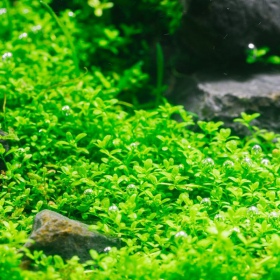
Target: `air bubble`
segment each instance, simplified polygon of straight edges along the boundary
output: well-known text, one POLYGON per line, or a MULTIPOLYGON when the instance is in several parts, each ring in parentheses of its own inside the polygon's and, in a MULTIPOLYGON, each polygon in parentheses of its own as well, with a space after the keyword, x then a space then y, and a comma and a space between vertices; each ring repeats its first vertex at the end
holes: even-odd
POLYGON ((247 212, 249 217, 252 217, 250 218, 257 216, 259 213, 258 209, 256 208, 258 207, 252 206, 248 208, 247 212))
POLYGON ((113 206, 110 206, 108 210, 110 211, 108 212, 115 212, 119 211, 118 207, 115 205, 111 205, 113 206))
POLYGON ((254 145, 251 150, 252 152, 252 154, 257 155, 258 155, 262 152, 262 148, 258 145, 254 145))
POLYGON ((42 29, 42 26, 40 25, 35 25, 37 26, 34 26, 30 29, 35 33, 36 33, 42 29))
POLYGON ((18 38, 20 39, 24 39, 28 37, 28 35, 25 31, 24 33, 20 34, 18 38))
POLYGON ((211 206, 211 202, 210 198, 203 198, 200 203, 200 204, 204 206, 209 207, 211 206))
POLYGON ((253 43, 249 43, 248 46, 249 49, 255 49, 255 45, 253 43))
POLYGON ((213 159, 209 158, 205 158, 202 162, 203 167, 208 169, 209 168, 213 168, 214 167, 214 163, 213 159))
POLYGON ((240 228, 238 227, 233 227, 231 230, 232 234, 233 232, 237 233, 240 233, 240 228))
POLYGON ((265 166, 267 166, 271 163, 270 162, 269 160, 264 158, 264 159, 261 160, 261 164, 265 166))
POLYGON ((129 184, 126 189, 128 194, 132 194, 136 192, 137 190, 136 186, 133 184, 129 184))
POLYGON ((0 15, 6 14, 7 12, 6 8, 1 8, 0 11, 0 15))
POLYGON ((87 189, 84 191, 84 195, 91 195, 93 192, 93 190, 91 189, 87 189))
POLYGON ((183 164, 179 164, 179 166, 178 166, 180 170, 183 170, 184 169, 184 165, 183 164))
POLYGON ((65 111, 65 115, 68 116, 70 115, 70 110, 71 110, 69 106, 67 105, 66 105, 62 107, 62 111, 65 111))
POLYGON ((11 52, 7 52, 2 55, 2 60, 3 62, 7 62, 11 61, 12 57, 13 56, 11 52))
POLYGON ((63 106, 62 109, 63 111, 68 110, 70 110, 70 107, 67 105, 63 106))
POLYGON ((71 11, 69 11, 68 14, 69 17, 74 17, 76 15, 71 11))
POLYGON ((186 232, 184 231, 180 231, 175 234, 175 238, 186 238, 188 236, 186 232))
POLYGON ((109 246, 105 248, 104 248, 103 252, 106 253, 110 252, 112 248, 109 246))
POLYGON ((132 147, 136 147, 141 143, 137 142, 133 142, 135 143, 131 143, 130 146, 132 147))
POLYGON ((250 168, 252 165, 252 161, 249 157, 245 157, 241 162, 242 167, 246 169, 250 168))
POLYGON ((224 216, 221 214, 216 214, 214 218, 215 221, 221 222, 225 220, 224 216))
POLYGON ((244 224, 246 228, 250 228, 251 226, 251 221, 248 219, 247 218, 244 222, 244 224))
POLYGON ((278 213, 274 211, 273 211, 269 213, 268 217, 273 220, 280 218, 279 217, 278 213))
POLYGON ((234 168, 234 163, 230 160, 226 160, 223 164, 223 168, 227 170, 230 170, 234 168))

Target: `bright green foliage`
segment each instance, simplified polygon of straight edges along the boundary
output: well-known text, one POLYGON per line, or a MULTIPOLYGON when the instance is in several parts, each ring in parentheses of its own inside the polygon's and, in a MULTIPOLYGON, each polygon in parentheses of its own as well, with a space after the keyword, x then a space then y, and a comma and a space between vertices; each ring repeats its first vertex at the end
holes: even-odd
POLYGON ((246 61, 250 64, 258 62, 259 63, 270 64, 274 64, 279 65, 280 63, 280 56, 274 55, 270 53, 270 49, 269 47, 265 47, 257 48, 256 47, 252 45, 252 48, 247 51, 247 57, 246 61))
MULTIPOLYGON (((126 88, 141 87, 146 77, 141 71, 141 64, 136 64, 129 70, 107 75, 96 66, 77 77, 69 42, 48 11, 35 1, 21 1, 9 10, 15 27, 11 31, 5 12, 1 14, 1 35, 8 39, 1 41, 0 79, 1 129, 9 133, 1 139, 9 139, 11 148, 5 155, 0 147, 1 156, 7 161, 7 171, 0 174, 0 279, 183 279, 280 279, 279 259, 280 249, 279 225, 280 181, 279 177, 280 151, 279 135, 256 128, 250 124, 258 115, 243 114, 237 121, 247 127, 252 134, 243 139, 232 134, 230 129, 222 127, 222 122, 198 122, 199 132, 192 130, 194 123, 191 115, 180 106, 173 107, 166 101, 153 110, 140 110, 118 98, 126 88), (34 215, 43 209, 51 209, 72 218, 92 225, 93 229, 122 239, 126 246, 120 250, 113 249, 107 254, 99 254, 91 250, 92 261, 81 265, 75 257, 65 263, 59 256, 46 256, 40 251, 29 255, 34 261, 34 271, 23 270, 19 267, 21 255, 19 251, 30 233, 34 215), (174 115, 180 116, 181 122, 174 121, 174 115)), ((82 32, 64 11, 59 19, 66 22, 70 32, 82 32)), ((99 31, 115 42, 121 42, 121 37, 107 26, 99 31)), ((91 42, 79 42, 86 45, 91 42)))

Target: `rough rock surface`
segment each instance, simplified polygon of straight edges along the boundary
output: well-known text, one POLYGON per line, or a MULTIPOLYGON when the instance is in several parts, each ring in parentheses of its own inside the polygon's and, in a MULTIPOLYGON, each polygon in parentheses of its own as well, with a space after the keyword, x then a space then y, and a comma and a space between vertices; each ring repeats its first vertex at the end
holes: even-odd
POLYGON ((47 255, 60 255, 65 260, 69 259, 74 256, 77 255, 82 263, 90 259, 89 249, 93 249, 100 253, 104 251, 105 248, 110 247, 114 247, 121 248, 121 241, 107 237, 99 233, 89 230, 89 226, 85 224, 68 218, 55 212, 48 210, 43 210, 36 215, 34 220, 33 229, 29 238, 34 240, 36 243, 29 242, 24 245, 32 251, 37 250, 42 250, 47 255))
POLYGON ((185 8, 185 15, 183 16, 182 23, 177 35, 178 40, 177 46, 180 50, 180 54, 178 62, 186 63, 183 56, 190 52, 190 58, 197 57, 205 67, 206 62, 224 65, 228 63, 239 63, 245 61, 245 52, 251 42, 257 47, 269 46, 273 53, 279 54, 280 48, 280 1, 276 0, 185 0, 180 0, 185 8))
POLYGON ((181 75, 178 77, 174 77, 166 94, 168 99, 177 104, 182 104, 189 111, 196 113, 201 119, 208 120, 219 120, 224 121, 226 125, 232 127, 235 131, 244 134, 240 130, 240 125, 232 122, 233 118, 239 117, 241 112, 252 113, 258 112, 262 115, 253 124, 263 128, 273 130, 279 133, 280 129, 280 72, 262 73, 263 72, 250 73, 224 73, 218 72, 214 73, 204 72, 199 72, 192 75, 181 75))

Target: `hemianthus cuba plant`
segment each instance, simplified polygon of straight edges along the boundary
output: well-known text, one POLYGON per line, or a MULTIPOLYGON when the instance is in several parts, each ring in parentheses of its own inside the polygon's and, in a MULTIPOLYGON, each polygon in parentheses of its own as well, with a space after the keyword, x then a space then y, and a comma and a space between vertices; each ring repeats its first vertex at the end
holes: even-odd
MULTIPOLYGON (((233 135, 229 128, 224 128, 222 122, 196 122, 201 131, 192 130, 195 123, 191 115, 180 106, 173 106, 165 101, 152 110, 140 110, 121 99, 120 90, 125 90, 125 84, 120 85, 121 70, 110 77, 105 75, 96 65, 78 77, 71 47, 62 31, 49 13, 37 1, 19 2, 9 7, 0 1, 1 33, 8 37, 0 43, 1 57, 0 63, 1 79, 0 101, 2 105, 0 129, 7 132, 0 140, 8 140, 11 148, 7 152, 0 148, 1 157, 6 163, 6 170, 0 171, 0 278, 5 279, 239 279, 280 279, 279 265, 280 243, 279 233, 280 219, 279 205, 280 185, 279 173, 280 161, 280 150, 279 135, 252 127, 251 122, 257 115, 244 114, 237 120, 250 130, 251 134, 243 138, 233 135), (122 249, 107 248, 103 255, 91 250, 91 260, 81 264, 76 256, 66 261, 59 256, 45 256, 43 251, 27 252, 32 261, 34 270, 24 270, 21 264, 21 249, 31 231, 34 215, 44 209, 54 210, 71 218, 90 224, 93 229, 122 239, 125 245, 122 249), (174 121, 173 115, 179 115, 182 121, 174 121), (13 27, 10 31, 10 17, 13 27)), ((136 71, 126 72, 125 80, 130 82, 144 79, 137 65, 136 71)), ((75 21, 68 20, 66 13, 62 13, 59 18, 72 28, 75 21)))

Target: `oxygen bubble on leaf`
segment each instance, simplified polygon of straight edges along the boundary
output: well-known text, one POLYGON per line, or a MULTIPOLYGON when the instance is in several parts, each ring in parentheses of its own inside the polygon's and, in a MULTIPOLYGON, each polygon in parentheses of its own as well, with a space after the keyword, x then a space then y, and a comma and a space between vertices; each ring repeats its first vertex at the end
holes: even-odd
POLYGON ((244 222, 245 227, 249 228, 250 226, 251 228, 251 221, 248 219, 247 218, 244 222))
POLYGON ((126 189, 127 191, 127 193, 132 194, 136 192, 137 190, 136 186, 133 184, 129 184, 126 189))
POLYGON ((76 15, 71 11, 69 11, 68 14, 69 17, 74 17, 76 15))
POLYGON ((211 168, 214 167, 214 163, 213 159, 209 158, 205 158, 202 162, 203 167, 207 168, 211 168))
POLYGON ((233 227, 231 230, 231 232, 240 233, 240 228, 238 227, 233 227))
POLYGON ((258 215, 259 213, 258 208, 254 206, 252 206, 248 208, 247 212, 249 216, 250 217, 254 217, 258 215))
POLYGON ((91 195, 93 192, 93 190, 91 189, 87 189, 84 191, 84 195, 91 195))
POLYGON ((211 206, 211 202, 210 198, 203 198, 200 203, 200 204, 204 206, 209 207, 211 206))
POLYGON ((270 164, 270 161, 267 159, 262 159, 261 162, 262 165, 266 166, 270 164))
POLYGON ((62 109, 63 111, 70 110, 70 107, 67 105, 63 106, 62 109))
POLYGON ((131 143, 130 146, 132 147, 136 147, 141 143, 137 142, 133 142, 135 143, 131 143))
POLYGON ((68 116, 70 115, 70 107, 67 105, 66 105, 62 107, 62 111, 65 111, 65 115, 68 116))
POLYGON ((40 25, 35 25, 37 26, 34 26, 30 29, 35 33, 36 33, 42 29, 42 26, 40 25))
POLYGON ((184 231, 180 231, 175 234, 175 238, 186 238, 187 237, 187 233, 184 231))
POLYGON ((225 220, 224 216, 221 214, 216 214, 214 218, 215 221, 217 221, 221 222, 225 220))
POLYGON ((105 248, 104 248, 103 252, 106 253, 110 252, 112 248, 109 246, 105 248))
POLYGON ((6 8, 1 8, 0 11, 0 15, 2 15, 6 13, 7 12, 6 8))
POLYGON ((227 169, 228 170, 233 168, 234 167, 234 163, 230 160, 226 160, 223 164, 224 169, 227 169))
POLYGON ((115 205, 111 205, 113 206, 110 206, 108 210, 110 211, 108 212, 117 212, 119 210, 117 206, 115 205))
POLYGON ((252 152, 252 154, 257 155, 258 155, 262 152, 262 148, 258 145, 254 145, 251 150, 252 152))
POLYGON ((24 39, 28 37, 28 34, 25 32, 19 35, 19 39, 24 39))
POLYGON ((247 169, 252 166, 252 161, 249 157, 245 157, 241 162, 242 167, 246 169, 247 169))
POLYGON ((279 216, 277 212, 273 211, 271 212, 270 212, 268 216, 269 216, 269 218, 274 220, 279 218, 279 216))
POLYGON ((11 60, 13 55, 12 54, 11 52, 7 52, 2 55, 2 60, 3 62, 7 62, 11 60))
POLYGON ((249 43, 248 46, 249 49, 254 49, 255 47, 256 46, 252 43, 249 43))
POLYGON ((178 166, 180 170, 183 170, 184 169, 184 165, 183 164, 179 164, 179 166, 178 166))

